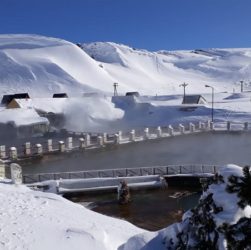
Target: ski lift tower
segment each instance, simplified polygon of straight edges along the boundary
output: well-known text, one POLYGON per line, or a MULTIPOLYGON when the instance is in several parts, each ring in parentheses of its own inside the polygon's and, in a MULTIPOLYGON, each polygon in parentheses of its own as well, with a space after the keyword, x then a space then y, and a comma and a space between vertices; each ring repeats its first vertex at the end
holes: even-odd
POLYGON ((114 89, 114 96, 118 96, 117 87, 118 87, 118 83, 114 83, 113 85, 114 89))

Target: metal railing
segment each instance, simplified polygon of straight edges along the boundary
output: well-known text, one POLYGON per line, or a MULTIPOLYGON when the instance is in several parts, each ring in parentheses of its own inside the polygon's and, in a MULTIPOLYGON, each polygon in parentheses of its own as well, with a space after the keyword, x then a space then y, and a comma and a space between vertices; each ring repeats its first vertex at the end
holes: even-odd
POLYGON ((50 173, 28 174, 23 174, 23 182, 27 184, 32 183, 50 180, 71 179, 77 179, 100 178, 112 178, 119 177, 138 176, 157 175, 166 176, 171 175, 190 174, 194 175, 195 174, 215 174, 217 170, 217 166, 211 165, 199 165, 195 164, 193 165, 174 165, 164 166, 146 167, 134 168, 114 169, 96 170, 84 171, 72 172, 50 173))

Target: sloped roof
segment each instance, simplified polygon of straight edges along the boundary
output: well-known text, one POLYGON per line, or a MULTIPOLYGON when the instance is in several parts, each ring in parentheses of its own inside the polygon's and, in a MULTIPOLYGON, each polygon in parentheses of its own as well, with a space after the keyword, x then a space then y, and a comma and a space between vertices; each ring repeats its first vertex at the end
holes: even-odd
POLYGON ((18 94, 14 94, 4 95, 2 99, 1 104, 5 104, 6 105, 10 103, 13 99, 29 99, 30 97, 28 93, 16 93, 18 94))
POLYGON ((47 113, 51 112, 56 114, 63 113, 64 106, 65 104, 68 100, 68 98, 35 98, 31 99, 17 99, 15 100, 19 105, 21 108, 25 108, 29 109, 33 108, 34 109, 43 111, 47 113))
POLYGON ((200 98, 203 98, 204 101, 207 101, 200 95, 187 95, 183 97, 182 105, 183 104, 198 104, 200 100, 200 98))
POLYGON ((67 98, 68 97, 67 93, 55 93, 54 95, 53 93, 53 98, 67 98))
POLYGON ((36 124, 49 124, 48 118, 40 117, 35 110, 31 108, 30 109, 24 108, 20 108, 22 109, 4 109, 0 110, 0 123, 4 123, 13 122, 17 126, 24 126, 36 124))

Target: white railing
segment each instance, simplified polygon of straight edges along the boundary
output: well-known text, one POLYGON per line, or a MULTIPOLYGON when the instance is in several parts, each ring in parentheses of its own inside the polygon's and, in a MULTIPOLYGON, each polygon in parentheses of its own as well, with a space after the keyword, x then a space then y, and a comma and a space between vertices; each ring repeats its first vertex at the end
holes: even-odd
POLYGON ((251 123, 226 122, 222 123, 213 123, 209 121, 207 122, 200 122, 196 124, 190 123, 186 126, 180 124, 176 127, 170 125, 166 126, 162 126, 139 129, 127 132, 117 131, 119 132, 114 134, 98 133, 76 133, 70 132, 71 135, 64 140, 54 140, 50 139, 41 143, 41 142, 34 143, 26 142, 25 144, 13 146, 8 148, 4 145, 0 145, 0 159, 10 161, 10 162, 39 157, 43 157, 45 155, 62 154, 71 152, 102 148, 112 144, 117 145, 128 143, 132 143, 171 137, 215 131, 237 132, 246 132, 251 131, 251 123))

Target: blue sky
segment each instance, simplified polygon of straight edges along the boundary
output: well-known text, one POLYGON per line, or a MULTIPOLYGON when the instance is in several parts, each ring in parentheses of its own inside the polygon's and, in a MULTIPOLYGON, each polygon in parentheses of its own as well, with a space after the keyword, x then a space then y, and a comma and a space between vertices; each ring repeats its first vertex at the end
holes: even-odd
POLYGON ((184 49, 207 48, 216 47, 220 48, 239 47, 251 47, 251 0, 0 0, 0 33, 32 33, 62 38, 74 42, 111 41, 126 44, 133 47, 154 50, 167 49, 165 50, 184 49))

